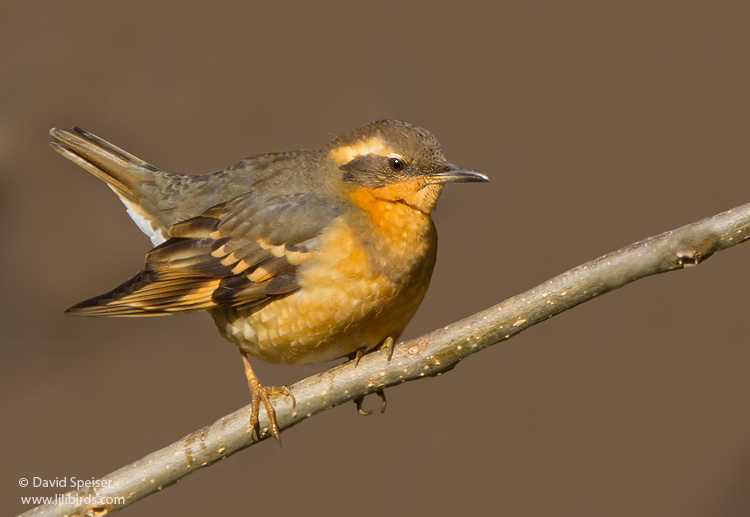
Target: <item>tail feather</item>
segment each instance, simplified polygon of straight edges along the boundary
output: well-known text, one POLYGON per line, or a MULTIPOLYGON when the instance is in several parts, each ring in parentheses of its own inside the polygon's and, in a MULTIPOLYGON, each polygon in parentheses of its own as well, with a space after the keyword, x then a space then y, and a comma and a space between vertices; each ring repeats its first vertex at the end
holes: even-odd
POLYGON ((160 173, 160 169, 146 162, 98 137, 75 126, 72 130, 55 128, 49 132, 55 141, 49 144, 59 153, 76 163, 107 183, 120 197, 124 197, 130 201, 134 201, 134 189, 137 184, 144 181, 148 181, 155 171, 160 173))
POLYGON ((170 223, 158 209, 159 197, 149 200, 147 193, 158 193, 160 189, 157 183, 170 181, 164 171, 148 163, 96 136, 75 126, 71 129, 53 128, 50 133, 54 140, 50 145, 56 151, 101 179, 116 193, 125 206, 129 215, 156 246, 166 240, 170 223))

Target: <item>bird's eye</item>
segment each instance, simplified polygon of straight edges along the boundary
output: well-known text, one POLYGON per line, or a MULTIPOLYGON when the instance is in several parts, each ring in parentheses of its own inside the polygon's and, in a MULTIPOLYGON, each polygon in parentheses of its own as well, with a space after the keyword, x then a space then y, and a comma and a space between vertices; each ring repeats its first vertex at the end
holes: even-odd
POLYGON ((390 157, 388 160, 388 164, 390 168, 394 171, 401 171, 404 167, 404 162, 402 159, 394 157, 390 157))

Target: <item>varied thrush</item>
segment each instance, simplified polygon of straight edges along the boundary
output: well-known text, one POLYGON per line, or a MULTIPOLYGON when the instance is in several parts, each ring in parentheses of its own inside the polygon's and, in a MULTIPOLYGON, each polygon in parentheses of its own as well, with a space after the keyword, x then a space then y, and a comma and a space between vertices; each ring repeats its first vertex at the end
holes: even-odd
POLYGON ((144 269, 115 289, 71 307, 66 313, 89 316, 150 316, 208 310, 222 335, 239 347, 252 397, 251 433, 256 430, 261 401, 265 408, 274 437, 280 438, 269 391, 289 388, 263 388, 251 368, 249 356, 275 363, 304 364, 355 356, 383 345, 392 347, 417 309, 426 293, 436 259, 437 234, 430 216, 445 183, 488 181, 486 175, 448 163, 436 138, 427 130, 402 121, 380 120, 342 134, 320 150, 287 151, 251 156, 220 172, 197 176, 168 173, 81 129, 52 129, 52 148, 100 178, 119 196, 131 218, 156 246, 146 254, 144 269))

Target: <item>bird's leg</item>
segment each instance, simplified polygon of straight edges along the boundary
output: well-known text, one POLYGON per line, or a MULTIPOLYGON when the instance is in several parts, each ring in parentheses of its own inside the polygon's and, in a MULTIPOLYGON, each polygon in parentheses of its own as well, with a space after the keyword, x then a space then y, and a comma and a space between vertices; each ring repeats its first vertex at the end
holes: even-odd
MULTIPOLYGON (((393 337, 389 336, 381 343, 378 349, 387 349, 388 351, 387 361, 390 361, 393 355, 395 347, 395 341, 393 337)), ((349 355, 350 360, 353 360, 355 368, 357 367, 361 359, 365 353, 364 349, 360 348, 354 352, 356 353, 349 355)))
POLYGON ((288 386, 270 387, 265 387, 261 385, 251 366, 249 358, 245 352, 241 352, 249 388, 250 388, 252 397, 252 406, 251 415, 249 423, 249 429, 251 433, 256 432, 259 439, 261 435, 258 425, 260 403, 263 402, 266 413, 269 420, 270 430, 276 440, 281 444, 280 433, 276 418, 276 414, 270 399, 269 395, 275 393, 281 393, 292 398, 293 407, 297 404, 293 394, 288 386))
MULTIPOLYGON (((353 401, 359 414, 363 416, 369 416, 373 411, 363 409, 362 404, 364 400, 364 397, 356 397, 353 401)), ((355 369, 358 366, 359 362, 364 354, 363 349, 358 348, 355 353, 350 359, 354 361, 354 365, 355 369)))
MULTIPOLYGON (((387 361, 389 362, 392 358, 395 346, 395 340, 389 335, 382 343, 378 349, 388 349, 388 354, 387 361)), ((363 409, 362 404, 364 400, 364 397, 358 397, 353 400, 360 415, 367 416, 371 415, 373 411, 363 409)), ((382 399, 381 414, 384 413, 387 405, 387 401, 383 390, 380 390, 375 393, 382 399)), ((352 359, 356 368, 364 353, 362 349, 357 349, 352 359)))
POLYGON ((356 351, 353 358, 354 362, 355 369, 358 365, 364 353, 363 349, 360 348, 356 350, 356 351))
MULTIPOLYGON (((390 362, 394 352, 395 346, 395 341, 392 336, 388 336, 381 345, 381 349, 385 348, 388 351, 387 362, 390 362)), ((381 398, 382 403, 381 410, 381 414, 385 412, 387 404, 387 401, 383 390, 380 390, 375 393, 381 398)))

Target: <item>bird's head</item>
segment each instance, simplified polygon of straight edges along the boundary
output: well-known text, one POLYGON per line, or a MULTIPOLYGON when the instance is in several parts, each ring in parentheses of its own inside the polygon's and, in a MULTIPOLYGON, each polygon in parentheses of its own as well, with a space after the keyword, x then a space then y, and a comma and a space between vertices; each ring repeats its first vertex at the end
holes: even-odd
POLYGON ((459 167, 447 162, 437 139, 427 130, 406 122, 389 120, 380 120, 340 135, 326 147, 327 153, 341 173, 345 187, 357 192, 364 190, 378 200, 403 203, 427 214, 433 210, 444 184, 451 182, 469 182, 488 181, 488 177, 477 171, 459 167))

